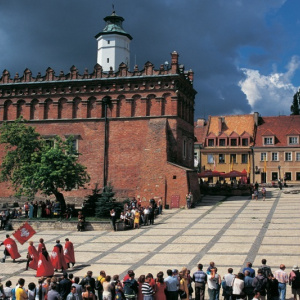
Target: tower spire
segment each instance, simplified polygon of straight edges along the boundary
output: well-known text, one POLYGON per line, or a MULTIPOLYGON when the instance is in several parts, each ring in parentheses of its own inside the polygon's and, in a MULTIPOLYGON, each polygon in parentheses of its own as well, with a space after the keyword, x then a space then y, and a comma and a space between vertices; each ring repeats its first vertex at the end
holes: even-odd
POLYGON ((116 14, 114 8, 114 4, 112 4, 113 11, 111 15, 104 18, 106 25, 102 31, 95 36, 98 42, 97 63, 101 65, 104 71, 110 71, 111 67, 114 71, 118 70, 120 64, 125 63, 129 69, 130 65, 130 55, 129 44, 132 39, 131 35, 126 32, 123 28, 123 24, 124 18, 116 14))

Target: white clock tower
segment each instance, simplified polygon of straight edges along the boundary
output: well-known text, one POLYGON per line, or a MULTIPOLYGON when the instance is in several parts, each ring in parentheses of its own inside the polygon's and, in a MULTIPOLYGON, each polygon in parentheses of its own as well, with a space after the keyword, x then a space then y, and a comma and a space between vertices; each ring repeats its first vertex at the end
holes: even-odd
POLYGON ((123 17, 116 15, 115 10, 111 15, 104 18, 106 25, 102 32, 98 33, 95 37, 98 43, 97 58, 97 63, 102 66, 104 72, 110 71, 111 67, 114 72, 118 70, 119 66, 123 61, 130 69, 130 42, 132 39, 131 35, 125 32, 122 26, 122 22, 125 21, 123 17))

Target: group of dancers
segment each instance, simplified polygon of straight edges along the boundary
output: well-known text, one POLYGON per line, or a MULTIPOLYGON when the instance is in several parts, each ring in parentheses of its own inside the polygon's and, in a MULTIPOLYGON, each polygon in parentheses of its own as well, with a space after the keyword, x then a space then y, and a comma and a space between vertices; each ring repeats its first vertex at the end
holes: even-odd
MULTIPOLYGON (((56 243, 50 255, 49 254, 44 243, 44 241, 41 237, 37 250, 33 244, 33 241, 29 241, 27 257, 26 270, 29 268, 36 270, 36 277, 49 277, 53 276, 55 271, 61 270, 63 271, 69 269, 71 263, 74 267, 75 261, 74 247, 72 241, 71 243, 67 237, 65 240, 65 245, 63 246, 61 245, 60 240, 56 240, 56 243)), ((1 262, 4 263, 7 257, 10 256, 13 260, 13 262, 21 256, 18 250, 16 242, 7 234, 5 239, 0 245, 5 245, 4 253, 4 257, 1 262)))

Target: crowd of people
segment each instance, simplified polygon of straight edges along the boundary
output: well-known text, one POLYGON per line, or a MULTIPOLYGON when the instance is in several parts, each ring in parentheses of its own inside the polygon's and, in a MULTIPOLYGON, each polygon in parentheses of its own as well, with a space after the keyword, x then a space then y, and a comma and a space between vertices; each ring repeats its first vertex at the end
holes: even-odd
POLYGON ((267 264, 266 259, 262 259, 262 264, 256 272, 249 261, 241 273, 234 274, 233 269, 229 268, 227 273, 222 277, 218 274, 218 270, 214 262, 211 261, 206 271, 203 271, 203 265, 198 263, 198 270, 191 274, 189 270, 184 267, 179 273, 177 269, 167 269, 165 279, 163 271, 158 272, 155 278, 153 274, 141 275, 136 280, 134 270, 129 270, 123 279, 121 280, 118 275, 110 276, 102 269, 98 277, 93 277, 93 271, 88 271, 82 278, 74 277, 72 273, 67 273, 65 268, 62 276, 45 276, 37 279, 37 283, 31 282, 26 287, 24 278, 20 278, 16 286, 13 287, 10 280, 6 281, 5 288, 1 282, 0 287, 0 299, 23 300, 104 300, 169 300, 187 299, 204 300, 207 291, 209 300, 218 300, 222 298, 225 300, 237 300, 235 299, 256 300, 285 300, 287 285, 291 285, 294 300, 297 300, 297 295, 300 296, 300 274, 298 266, 294 266, 289 274, 287 273, 283 264, 273 274, 271 269, 267 264))
MULTIPOLYGON (((6 225, 10 219, 17 219, 25 217, 30 219, 41 218, 51 218, 54 216, 60 216, 60 206, 59 202, 47 200, 45 201, 39 201, 26 202, 21 206, 13 208, 7 208, 3 209, 0 213, 0 229, 5 229, 6 225)), ((72 205, 67 205, 66 210, 63 217, 67 219, 71 218, 74 213, 74 209, 73 209, 72 205)))
MULTIPOLYGON (((120 222, 124 228, 140 228, 140 226, 144 226, 153 225, 156 216, 162 213, 162 201, 160 198, 157 202, 153 199, 149 199, 149 205, 142 206, 142 200, 138 197, 137 199, 133 198, 129 203, 124 203, 124 209, 120 215, 120 222)), ((112 209, 110 213, 113 228, 115 231, 117 230, 116 225, 116 212, 112 209)))

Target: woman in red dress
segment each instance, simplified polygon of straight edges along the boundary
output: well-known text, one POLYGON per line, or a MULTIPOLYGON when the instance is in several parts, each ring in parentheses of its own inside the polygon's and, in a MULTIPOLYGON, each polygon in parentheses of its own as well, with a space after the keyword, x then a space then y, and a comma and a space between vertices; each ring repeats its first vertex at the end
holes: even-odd
POLYGON ((164 281, 163 274, 164 276, 163 272, 160 272, 157 274, 156 285, 154 299, 157 300, 166 300, 166 296, 165 292, 166 288, 166 283, 164 281))

